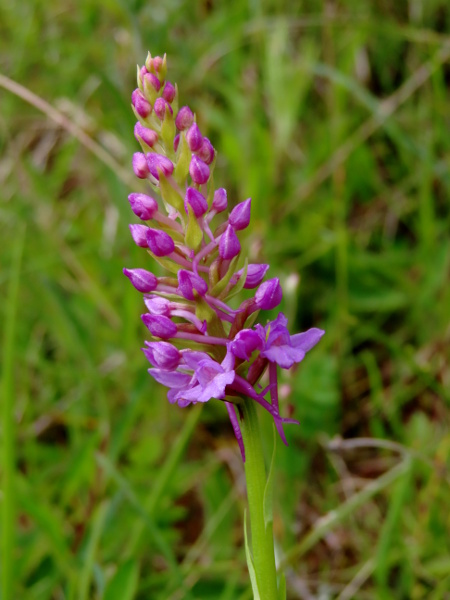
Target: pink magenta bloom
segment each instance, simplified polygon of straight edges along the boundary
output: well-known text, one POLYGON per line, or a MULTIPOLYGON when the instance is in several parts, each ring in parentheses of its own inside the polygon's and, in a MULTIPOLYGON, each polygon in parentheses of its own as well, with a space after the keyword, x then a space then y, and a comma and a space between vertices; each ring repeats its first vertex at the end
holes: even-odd
POLYGON ((191 160, 189 168, 189 172, 193 182, 200 185, 205 183, 208 181, 210 174, 210 170, 207 164, 200 159, 194 155, 191 160))
POLYGON ((123 273, 129 278, 133 286, 139 291, 143 293, 148 293, 153 291, 157 288, 158 282, 156 276, 150 272, 143 269, 138 268, 136 269, 123 269, 123 273))
POLYGON ((194 120, 194 116, 191 110, 188 106, 184 106, 179 110, 175 120, 175 124, 178 130, 183 131, 189 128, 192 124, 194 120))
POLYGON ((142 348, 145 355, 151 364, 155 367, 165 370, 171 371, 177 368, 183 355, 170 343, 161 341, 162 342, 146 342, 146 348, 142 348))
POLYGON ((241 247, 240 243, 232 226, 228 225, 224 233, 220 239, 219 246, 219 253, 222 259, 228 260, 233 258, 239 254, 241 247))
POLYGON ((158 140, 158 134, 154 131, 150 129, 145 127, 138 121, 135 126, 134 131, 135 138, 139 141, 139 138, 144 142, 150 147, 154 146, 154 145, 158 140))
POLYGON ((152 219, 154 215, 158 210, 158 205, 156 200, 149 196, 141 193, 133 193, 128 196, 129 203, 133 211, 137 216, 143 220, 148 220, 152 219))
POLYGON ((151 174, 155 179, 159 180, 159 173, 161 172, 164 176, 168 177, 173 173, 174 167, 173 163, 166 157, 152 152, 146 155, 147 162, 148 168, 151 174))
POLYGON ((134 172, 137 177, 141 179, 146 179, 150 173, 145 155, 141 151, 133 154, 132 164, 134 172))
POLYGON ((261 356, 267 358, 270 362, 274 362, 286 370, 292 367, 294 363, 300 363, 304 358, 306 353, 318 343, 325 332, 317 328, 312 328, 305 332, 291 336, 286 328, 287 320, 283 313, 280 313, 274 321, 270 322, 263 328, 260 324, 256 325, 256 330, 262 342, 262 347, 261 356))
POLYGON ((248 227, 250 220, 251 202, 250 198, 245 201, 235 206, 231 212, 229 217, 229 221, 235 230, 242 230, 248 227))
POLYGON ((242 396, 251 399, 271 415, 281 438, 286 443, 284 424, 298 422, 281 416, 277 388, 278 367, 288 369, 303 360, 306 353, 318 343, 324 332, 316 327, 295 335, 289 335, 286 317, 281 313, 268 323, 264 313, 259 314, 263 324, 254 324, 256 313, 275 309, 282 301, 282 289, 278 277, 263 281, 270 265, 249 263, 236 233, 249 227, 251 218, 251 198, 235 203, 227 218, 227 191, 214 185, 215 150, 209 139, 202 135, 192 111, 187 105, 178 109, 177 87, 165 79, 166 59, 149 55, 144 66, 138 69, 138 88, 131 94, 134 111, 140 117, 133 131, 142 151, 133 155, 133 172, 152 188, 151 196, 137 191, 129 195, 130 206, 136 216, 152 225, 132 224, 130 230, 134 241, 147 259, 157 260, 159 277, 144 269, 124 269, 124 273, 136 289, 143 294, 147 312, 141 316, 149 337, 142 350, 152 367, 148 371, 156 381, 167 387, 168 400, 182 407, 215 399, 223 400, 244 460, 245 451, 240 428, 240 404, 242 396), (270 384, 262 390, 259 382, 267 370, 270 384), (237 297, 243 287, 245 299, 239 304, 237 297))

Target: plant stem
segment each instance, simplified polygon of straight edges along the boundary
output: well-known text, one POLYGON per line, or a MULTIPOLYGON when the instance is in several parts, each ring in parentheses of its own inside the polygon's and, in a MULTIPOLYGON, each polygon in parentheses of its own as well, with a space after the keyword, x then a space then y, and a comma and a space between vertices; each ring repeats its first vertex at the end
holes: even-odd
POLYGON ((251 399, 245 399, 243 403, 239 405, 240 420, 246 458, 245 463, 245 469, 249 510, 251 531, 251 545, 254 567, 260 596, 260 600, 277 600, 277 583, 272 525, 269 522, 266 529, 264 514, 264 496, 266 484, 266 473, 262 443, 258 421, 254 403, 251 399))

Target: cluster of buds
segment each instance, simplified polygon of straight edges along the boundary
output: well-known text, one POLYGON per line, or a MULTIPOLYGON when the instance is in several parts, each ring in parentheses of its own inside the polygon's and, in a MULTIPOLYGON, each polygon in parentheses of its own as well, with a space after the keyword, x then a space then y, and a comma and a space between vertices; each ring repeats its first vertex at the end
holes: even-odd
POLYGON ((167 272, 167 276, 158 277, 143 268, 124 269, 124 273, 138 291, 143 294, 148 312, 141 316, 152 337, 142 350, 152 366, 148 371, 154 379, 167 387, 169 401, 183 407, 215 398, 224 401, 244 460, 245 456, 239 422, 239 405, 243 397, 251 398, 271 414, 281 437, 286 444, 283 423, 297 421, 280 416, 277 388, 277 366, 287 369, 304 358, 305 354, 319 341, 324 332, 316 328, 291 336, 286 328, 287 320, 282 313, 266 325, 254 324, 259 312, 276 308, 282 300, 282 291, 278 277, 263 281, 269 265, 249 263, 241 251, 239 235, 250 224, 251 198, 234 206, 225 220, 219 216, 218 225, 212 221, 228 209, 226 189, 214 187, 213 175, 216 153, 209 139, 202 135, 192 111, 188 106, 178 107, 178 88, 166 79, 166 57, 153 57, 149 54, 144 66, 138 67, 137 88, 132 95, 132 108, 138 120, 133 131, 143 151, 133 155, 133 169, 137 177, 146 180, 161 199, 160 203, 152 196, 140 193, 130 193, 129 200, 132 210, 145 224, 130 224, 131 235, 138 246, 144 248, 167 272), (237 307, 233 308, 229 301, 243 290, 256 290, 237 307), (268 368, 270 384, 263 390, 258 382, 268 368))

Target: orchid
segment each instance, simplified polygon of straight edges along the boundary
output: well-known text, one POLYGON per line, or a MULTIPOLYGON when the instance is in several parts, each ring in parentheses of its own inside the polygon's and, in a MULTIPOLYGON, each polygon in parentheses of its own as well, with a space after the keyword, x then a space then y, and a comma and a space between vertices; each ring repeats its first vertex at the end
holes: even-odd
MULTIPOLYGON (((148 372, 156 381, 168 388, 168 401, 183 407, 216 399, 224 402, 250 479, 253 477, 255 460, 259 461, 259 478, 262 458, 254 406, 259 405, 269 413, 283 442, 287 444, 283 424, 298 422, 281 416, 278 398, 277 366, 287 370, 303 360, 306 353, 318 343, 324 332, 316 328, 290 336, 286 317, 281 313, 266 324, 254 323, 259 312, 275 309, 281 302, 283 294, 279 278, 264 279, 270 265, 249 263, 241 244, 240 235, 250 224, 252 199, 248 198, 232 207, 226 219, 222 215, 229 208, 226 189, 215 187, 213 176, 217 153, 209 139, 203 136, 193 112, 188 106, 178 107, 178 92, 176 86, 166 79, 166 57, 153 57, 149 54, 144 66, 138 67, 137 86, 132 95, 132 108, 137 119, 134 132, 142 151, 134 154, 132 164, 136 177, 147 181, 150 187, 160 198, 137 192, 129 195, 130 207, 142 223, 129 225, 134 244, 146 251, 167 273, 159 277, 143 268, 124 269, 124 273, 136 289, 143 294, 147 311, 141 317, 151 336, 142 351, 153 367, 148 372), (262 390, 260 382, 268 369, 269 385, 262 390), (234 300, 244 290, 251 290, 237 306, 234 300)), ((249 487, 249 498, 255 541, 253 550, 260 598, 274 598, 275 565, 268 566, 270 539, 253 513, 249 487), (259 558, 258 534, 264 551, 259 558)))
MULTIPOLYGON (((282 290, 278 277, 263 281, 269 266, 265 264, 249 264, 242 251, 238 233, 249 227, 251 214, 251 197, 237 204, 229 213, 227 220, 211 227, 214 218, 228 207, 227 192, 222 188, 215 189, 212 178, 216 152, 209 139, 203 137, 194 114, 187 105, 178 110, 178 95, 176 89, 166 78, 166 59, 149 55, 144 66, 138 69, 137 88, 132 95, 132 106, 137 119, 134 133, 144 152, 135 154, 133 164, 137 177, 147 179, 153 190, 159 194, 168 214, 165 218, 153 196, 134 192, 128 197, 132 210, 146 224, 131 224, 130 229, 133 240, 177 277, 158 277, 141 269, 124 269, 125 273, 135 287, 145 294, 145 302, 149 312, 142 317, 155 343, 159 340, 169 340, 179 350, 193 344, 206 355, 187 384, 186 360, 173 365, 174 379, 166 373, 162 377, 158 368, 149 370, 150 374, 169 388, 169 398, 184 406, 193 402, 205 402, 213 398, 237 404, 240 393, 255 398, 272 414, 282 437, 286 442, 277 405, 263 402, 255 387, 271 362, 287 369, 304 359, 305 353, 319 341, 324 332, 315 328, 291 337, 287 329, 287 320, 282 313, 264 326, 258 323, 252 330, 245 325, 255 311, 276 309, 282 298, 282 290), (239 307, 233 309, 228 300, 242 289, 256 289, 254 296, 243 301, 239 307), (237 386, 235 372, 222 366, 231 357, 239 362, 239 377, 247 382, 247 386, 237 386), (178 387, 182 379, 184 387, 178 387)), ((270 368, 271 397, 275 395, 276 369, 270 368)), ((148 359, 156 354, 156 347, 148 344, 144 352, 148 359)), ((234 417, 232 423, 237 439, 241 439, 234 417)), ((241 445, 242 456, 245 460, 245 452, 241 445)))

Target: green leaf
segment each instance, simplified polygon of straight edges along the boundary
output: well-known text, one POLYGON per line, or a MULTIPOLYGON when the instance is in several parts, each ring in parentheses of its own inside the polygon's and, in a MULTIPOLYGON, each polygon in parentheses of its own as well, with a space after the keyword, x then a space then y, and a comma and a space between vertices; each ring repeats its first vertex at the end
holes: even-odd
POLYGON ((159 181, 160 185, 160 190, 161 196, 166 206, 168 205, 174 207, 182 216, 184 213, 184 203, 183 199, 179 193, 172 186, 164 175, 160 173, 159 181))
POLYGON ((247 562, 249 574, 251 582, 253 592, 254 600, 260 600, 260 596, 257 583, 256 577, 256 573, 254 568, 253 561, 251 553, 248 542, 247 530, 247 526, 246 509, 244 515, 244 527, 245 549, 247 562))
POLYGON ((199 224, 191 206, 188 206, 188 214, 189 214, 187 227, 186 232, 185 240, 188 247, 195 251, 197 251, 200 246, 201 242, 203 238, 203 232, 199 224))
POLYGON ((132 600, 134 597, 137 589, 139 572, 139 568, 137 562, 131 559, 120 566, 115 574, 110 581, 106 588, 103 600, 132 600))
POLYGON ((161 136, 164 143, 168 151, 173 155, 168 157, 172 158, 174 155, 173 149, 174 143, 174 138, 176 134, 176 129, 174 120, 173 116, 170 111, 168 105, 166 105, 166 110, 165 117, 162 123, 161 130, 161 136))
POLYGON ((208 333, 213 336, 218 337, 226 337, 226 333, 222 323, 213 309, 209 305, 202 297, 198 297, 196 301, 196 317, 202 321, 206 320, 208 327, 208 333))
POLYGON ((236 271, 237 265, 240 257, 239 255, 233 258, 229 266, 228 270, 226 274, 223 278, 219 279, 218 283, 214 286, 210 293, 210 295, 217 297, 224 291, 230 280, 236 271))
POLYGON ((284 573, 281 573, 279 582, 278 593, 278 600, 286 600, 286 581, 284 573))
POLYGON ((246 257, 245 262, 242 274, 238 280, 238 281, 234 287, 233 285, 232 292, 227 295, 226 297, 227 301, 239 293, 243 289, 247 276, 248 264, 248 260, 246 257))
POLYGON ((178 154, 179 158, 175 166, 174 175, 175 181, 180 185, 184 185, 186 179, 189 172, 189 167, 192 155, 186 140, 185 132, 181 132, 178 150, 178 154))
POLYGON ((273 427, 274 436, 274 440, 273 449, 270 467, 264 493, 263 507, 264 515, 264 519, 266 530, 269 525, 272 525, 273 521, 273 497, 274 475, 274 471, 276 452, 276 438, 277 440, 275 425, 273 427))
POLYGON ((149 253, 155 261, 159 263, 162 267, 172 273, 177 274, 182 267, 173 261, 169 259, 161 257, 158 257, 149 251, 149 253))

